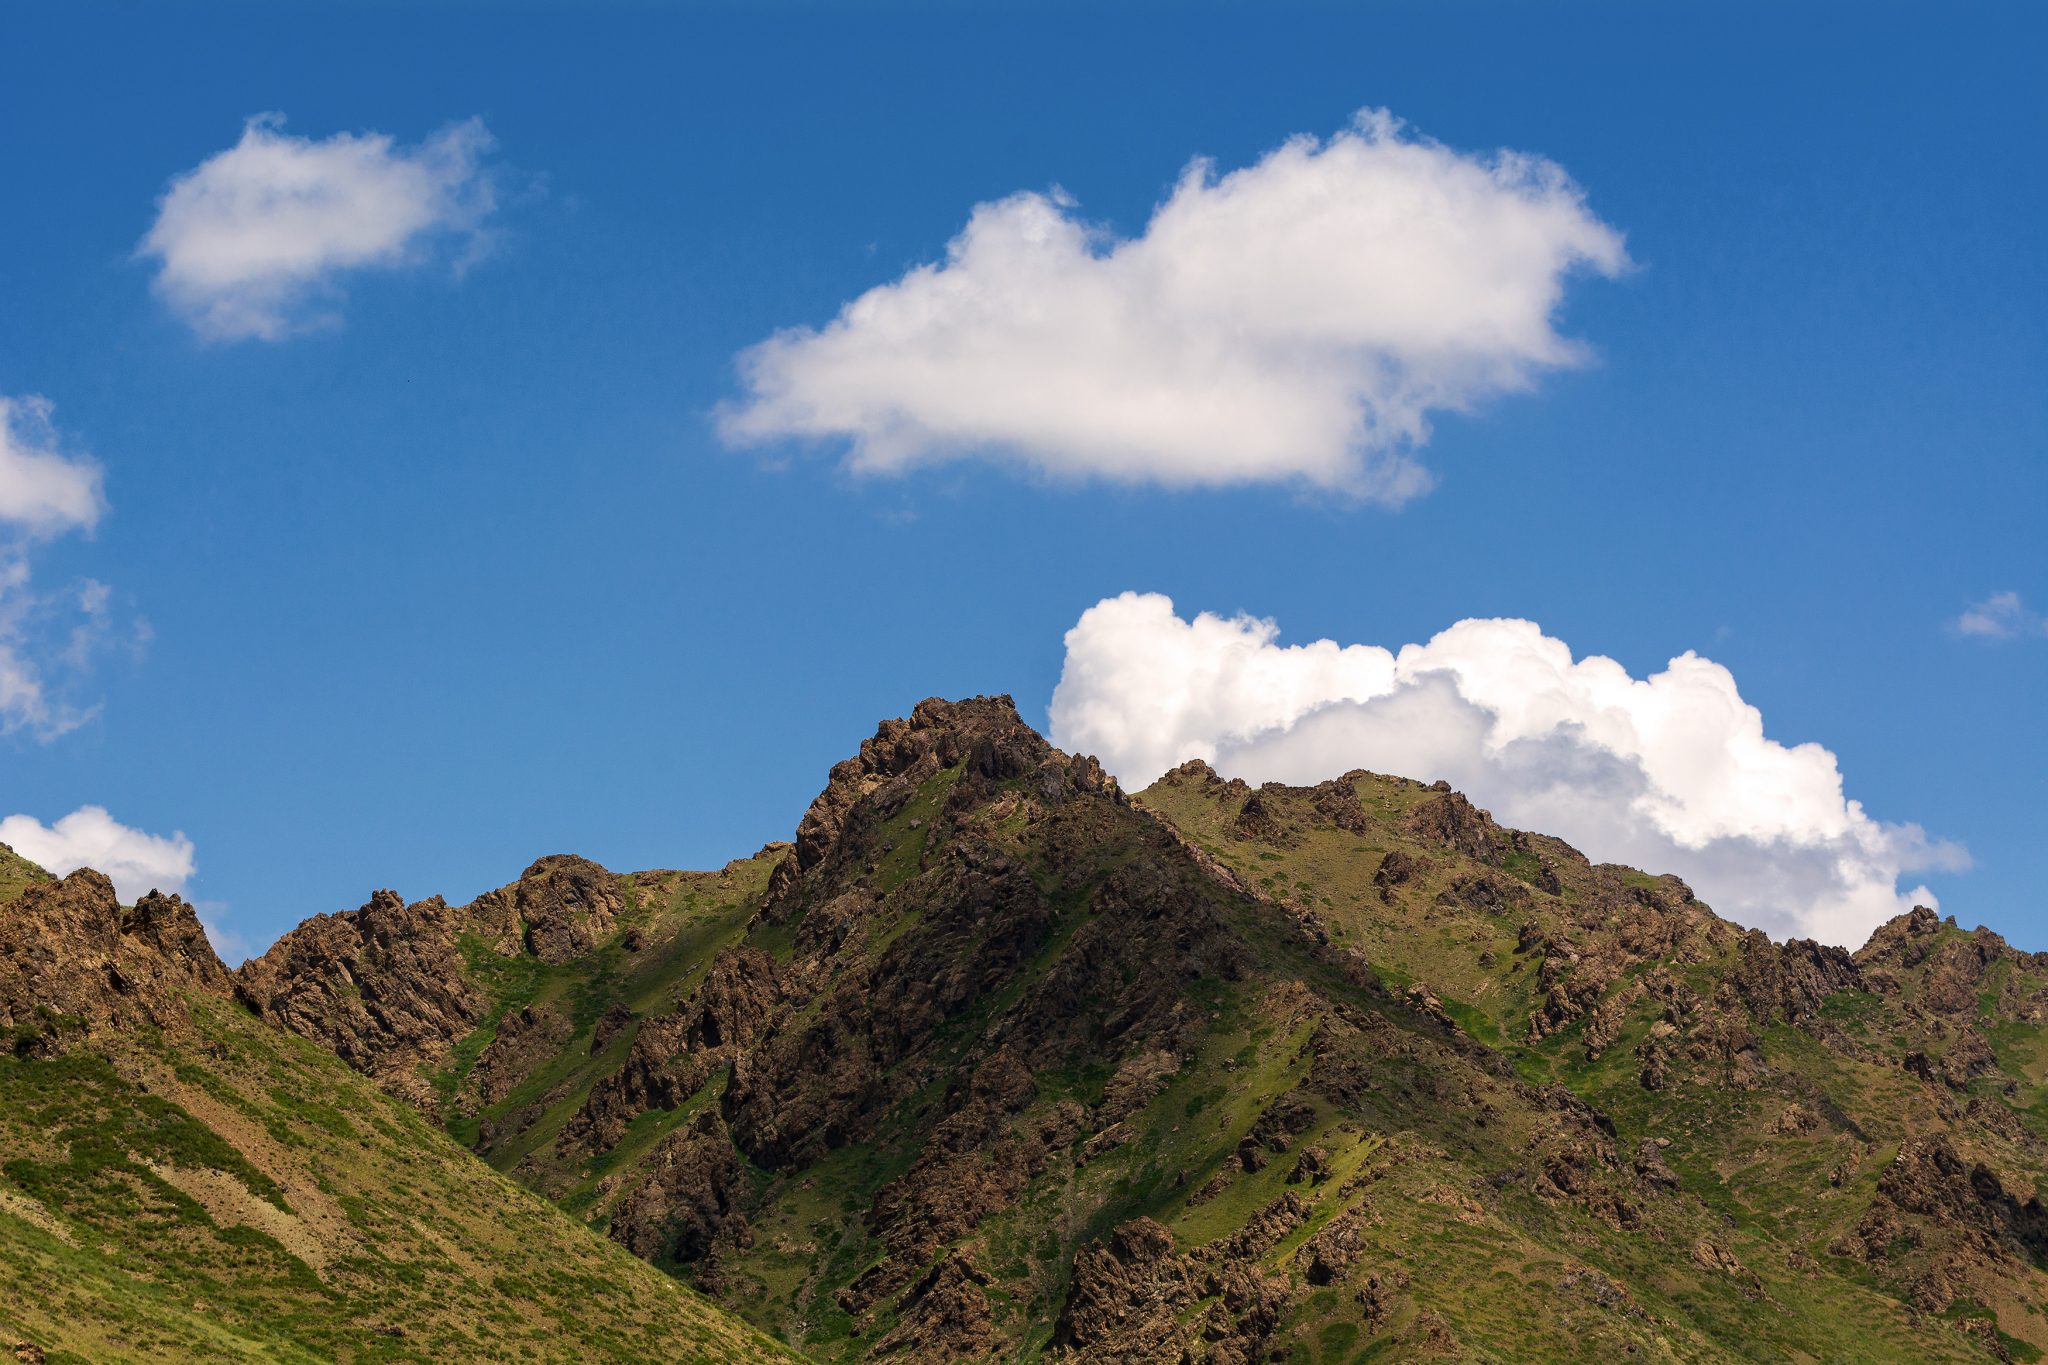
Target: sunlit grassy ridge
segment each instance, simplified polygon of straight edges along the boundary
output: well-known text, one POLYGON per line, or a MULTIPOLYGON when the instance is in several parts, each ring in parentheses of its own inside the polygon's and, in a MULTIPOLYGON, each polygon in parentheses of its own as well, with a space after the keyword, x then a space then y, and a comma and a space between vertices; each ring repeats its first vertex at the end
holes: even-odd
POLYGON ((687 1289, 584 1230, 538 1198, 501 1177, 325 1052, 265 1026, 225 999, 195 998, 190 1034, 104 1038, 51 1059, 0 1056, 0 1341, 33 1341, 55 1361, 692 1361, 707 1364, 785 1359, 776 1348, 687 1289))
MULTIPOLYGON (((589 955, 555 966, 521 953, 499 953, 480 941, 464 943, 470 976, 486 986, 493 1002, 482 1025, 453 1047, 449 1064, 429 1077, 444 1098, 444 1122, 452 1134, 502 1171, 521 1170, 521 1179, 576 1207, 588 1206, 592 1183, 630 1155, 624 1151, 592 1167, 577 1167, 556 1158, 555 1140, 597 1079, 619 1069, 642 1020, 672 1008, 693 990, 718 950, 742 941, 779 852, 769 851, 713 872, 657 871, 618 877, 628 909, 609 938, 589 955), (506 1013, 529 1006, 556 1009, 568 1015, 571 1031, 566 1043, 501 1099, 483 1105, 463 1098, 473 1069, 506 1013), (634 1019, 597 1050, 591 1048, 598 1019, 615 1004, 631 1010, 634 1019), (630 952, 624 945, 631 936, 639 945, 630 952)), ((661 1122, 651 1118, 632 1135, 634 1147, 645 1147, 684 1115, 661 1122)))
POLYGON ((17 853, 9 846, 0 843, 0 903, 11 901, 30 885, 38 882, 51 880, 51 874, 17 853))

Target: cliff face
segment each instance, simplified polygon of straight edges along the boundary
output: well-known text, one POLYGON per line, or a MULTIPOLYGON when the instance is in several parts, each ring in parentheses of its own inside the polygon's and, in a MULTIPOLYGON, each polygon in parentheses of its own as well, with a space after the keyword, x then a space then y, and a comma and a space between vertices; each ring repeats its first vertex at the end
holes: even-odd
POLYGON ((2048 1140, 2048 962, 1919 911, 1884 928, 1861 953, 1766 938, 1721 921, 1680 881, 1592 863, 1560 840, 1504 828, 1448 787, 1353 772, 1311 788, 1249 787, 1192 762, 1134 799, 1088 759, 1059 753, 1022 722, 1006 697, 924 702, 835 766, 794 837, 713 873, 610 874, 580 860, 549 859, 467 908, 381 896, 355 914, 311 921, 240 973, 236 989, 266 1017, 316 1040, 440 1120, 494 1165, 818 1359, 1204 1361, 1490 1358, 1821 1359, 2018 1359, 2048 1339, 2040 1183, 2048 1140))

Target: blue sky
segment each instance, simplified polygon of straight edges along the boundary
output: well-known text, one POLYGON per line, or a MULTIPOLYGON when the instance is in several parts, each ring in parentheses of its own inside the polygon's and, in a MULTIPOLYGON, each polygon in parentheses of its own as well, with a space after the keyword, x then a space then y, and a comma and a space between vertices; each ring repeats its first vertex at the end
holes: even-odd
POLYGON ((468 898, 547 852, 577 850, 617 868, 712 865, 788 834, 832 761, 924 695, 1007 690, 1042 723, 1068 656, 1062 638, 1096 604, 1126 592, 1166 594, 1179 612, 1274 619, 1279 642, 1422 643, 1464 618, 1517 617, 1641 680, 1689 649, 1725 666, 1773 742, 1825 745, 1862 812, 1968 848, 1901 875, 1960 918, 2048 948, 2041 774, 2048 769, 2048 541, 2048 302, 2042 254, 2048 108, 2031 65, 2048 31, 2032 9, 1525 7, 736 7, 720 10, 307 6, 166 11, 88 5, 8 7, 0 40, 0 396, 48 401, 38 447, 99 466, 105 507, 94 526, 14 535, 5 559, 32 572, 16 649, 83 722, 0 738, 0 812, 48 825, 86 805, 135 830, 189 838, 197 866, 184 891, 255 947, 309 913, 355 907, 374 886, 468 898), (1380 107, 1458 166, 1511 147, 1562 167, 1592 220, 1625 238, 1627 267, 1569 271, 1551 325, 1588 355, 1430 417, 1427 440, 1402 447, 1436 482, 1400 506, 1297 475, 1220 484, 1062 476, 1015 454, 852 472, 844 437, 730 443, 718 420, 750 397, 735 357, 786 327, 823 328, 849 301, 944 255, 977 205, 1058 187, 1105 242, 1139 237, 1191 158, 1250 168, 1295 134, 1332 139, 1380 107), (471 118, 489 132, 475 169, 491 203, 450 209, 393 264, 322 273, 318 297, 282 304, 277 336, 213 334, 139 250, 173 178, 228 150, 267 111, 296 139, 381 132, 402 153, 471 118), (86 582, 107 586, 98 615, 77 609, 86 582), (1956 624, 1981 603, 2003 633, 1956 624))

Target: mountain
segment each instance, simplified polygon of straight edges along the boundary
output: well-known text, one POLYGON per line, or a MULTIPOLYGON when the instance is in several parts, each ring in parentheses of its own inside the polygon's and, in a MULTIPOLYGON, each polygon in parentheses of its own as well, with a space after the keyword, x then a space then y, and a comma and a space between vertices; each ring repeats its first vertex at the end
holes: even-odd
POLYGON ((771 1362, 790 1358, 771 1342, 495 1172, 326 1050, 263 1022, 245 1007, 187 903, 154 893, 124 908, 105 877, 85 869, 58 880, 0 846, 0 1347, 18 1361, 618 1361, 771 1362))
POLYGON ((1677 879, 1592 863, 1558 839, 1505 829, 1448 787, 1354 772, 1312 788, 1248 787, 1190 763, 1137 796, 1024 726, 1007 697, 924 702, 836 766, 794 836, 714 873, 613 873, 576 857, 543 858, 516 881, 461 908, 379 892, 358 911, 313 919, 234 975, 247 1016, 324 1047, 517 1182, 816 1360, 1294 1361, 1330 1365, 1369 1360, 2035 1361, 2048 1343, 2048 1216, 2038 1196, 2048 1129, 2048 960, 1919 909, 1884 926, 1860 952, 1770 939, 1720 920, 1677 879))

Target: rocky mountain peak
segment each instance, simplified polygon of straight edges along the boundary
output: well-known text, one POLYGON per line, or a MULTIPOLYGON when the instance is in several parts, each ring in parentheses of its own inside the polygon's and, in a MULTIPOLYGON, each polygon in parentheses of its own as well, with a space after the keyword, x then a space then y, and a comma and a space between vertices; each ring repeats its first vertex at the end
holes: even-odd
POLYGON ((131 907, 121 907, 111 881, 97 870, 81 869, 59 880, 32 883, 14 900, 0 904, 0 1029, 10 1030, 15 1051, 46 1052, 60 1047, 65 1033, 143 1026, 174 1030, 186 1022, 185 992, 230 995, 233 985, 190 905, 177 896, 152 891, 131 907))
POLYGON ((965 789, 955 802, 964 803, 1006 781, 1035 774, 1037 790, 1049 804, 1058 804, 1074 791, 1116 792, 1116 783, 1093 758, 1068 758, 1023 721, 1009 695, 971 697, 956 702, 931 697, 917 704, 909 717, 884 720, 853 756, 833 766, 826 787, 810 805, 797 830, 793 857, 779 871, 769 899, 779 900, 800 876, 818 867, 846 833, 850 815, 863 804, 882 819, 902 807, 923 784, 943 771, 964 766, 965 789))

